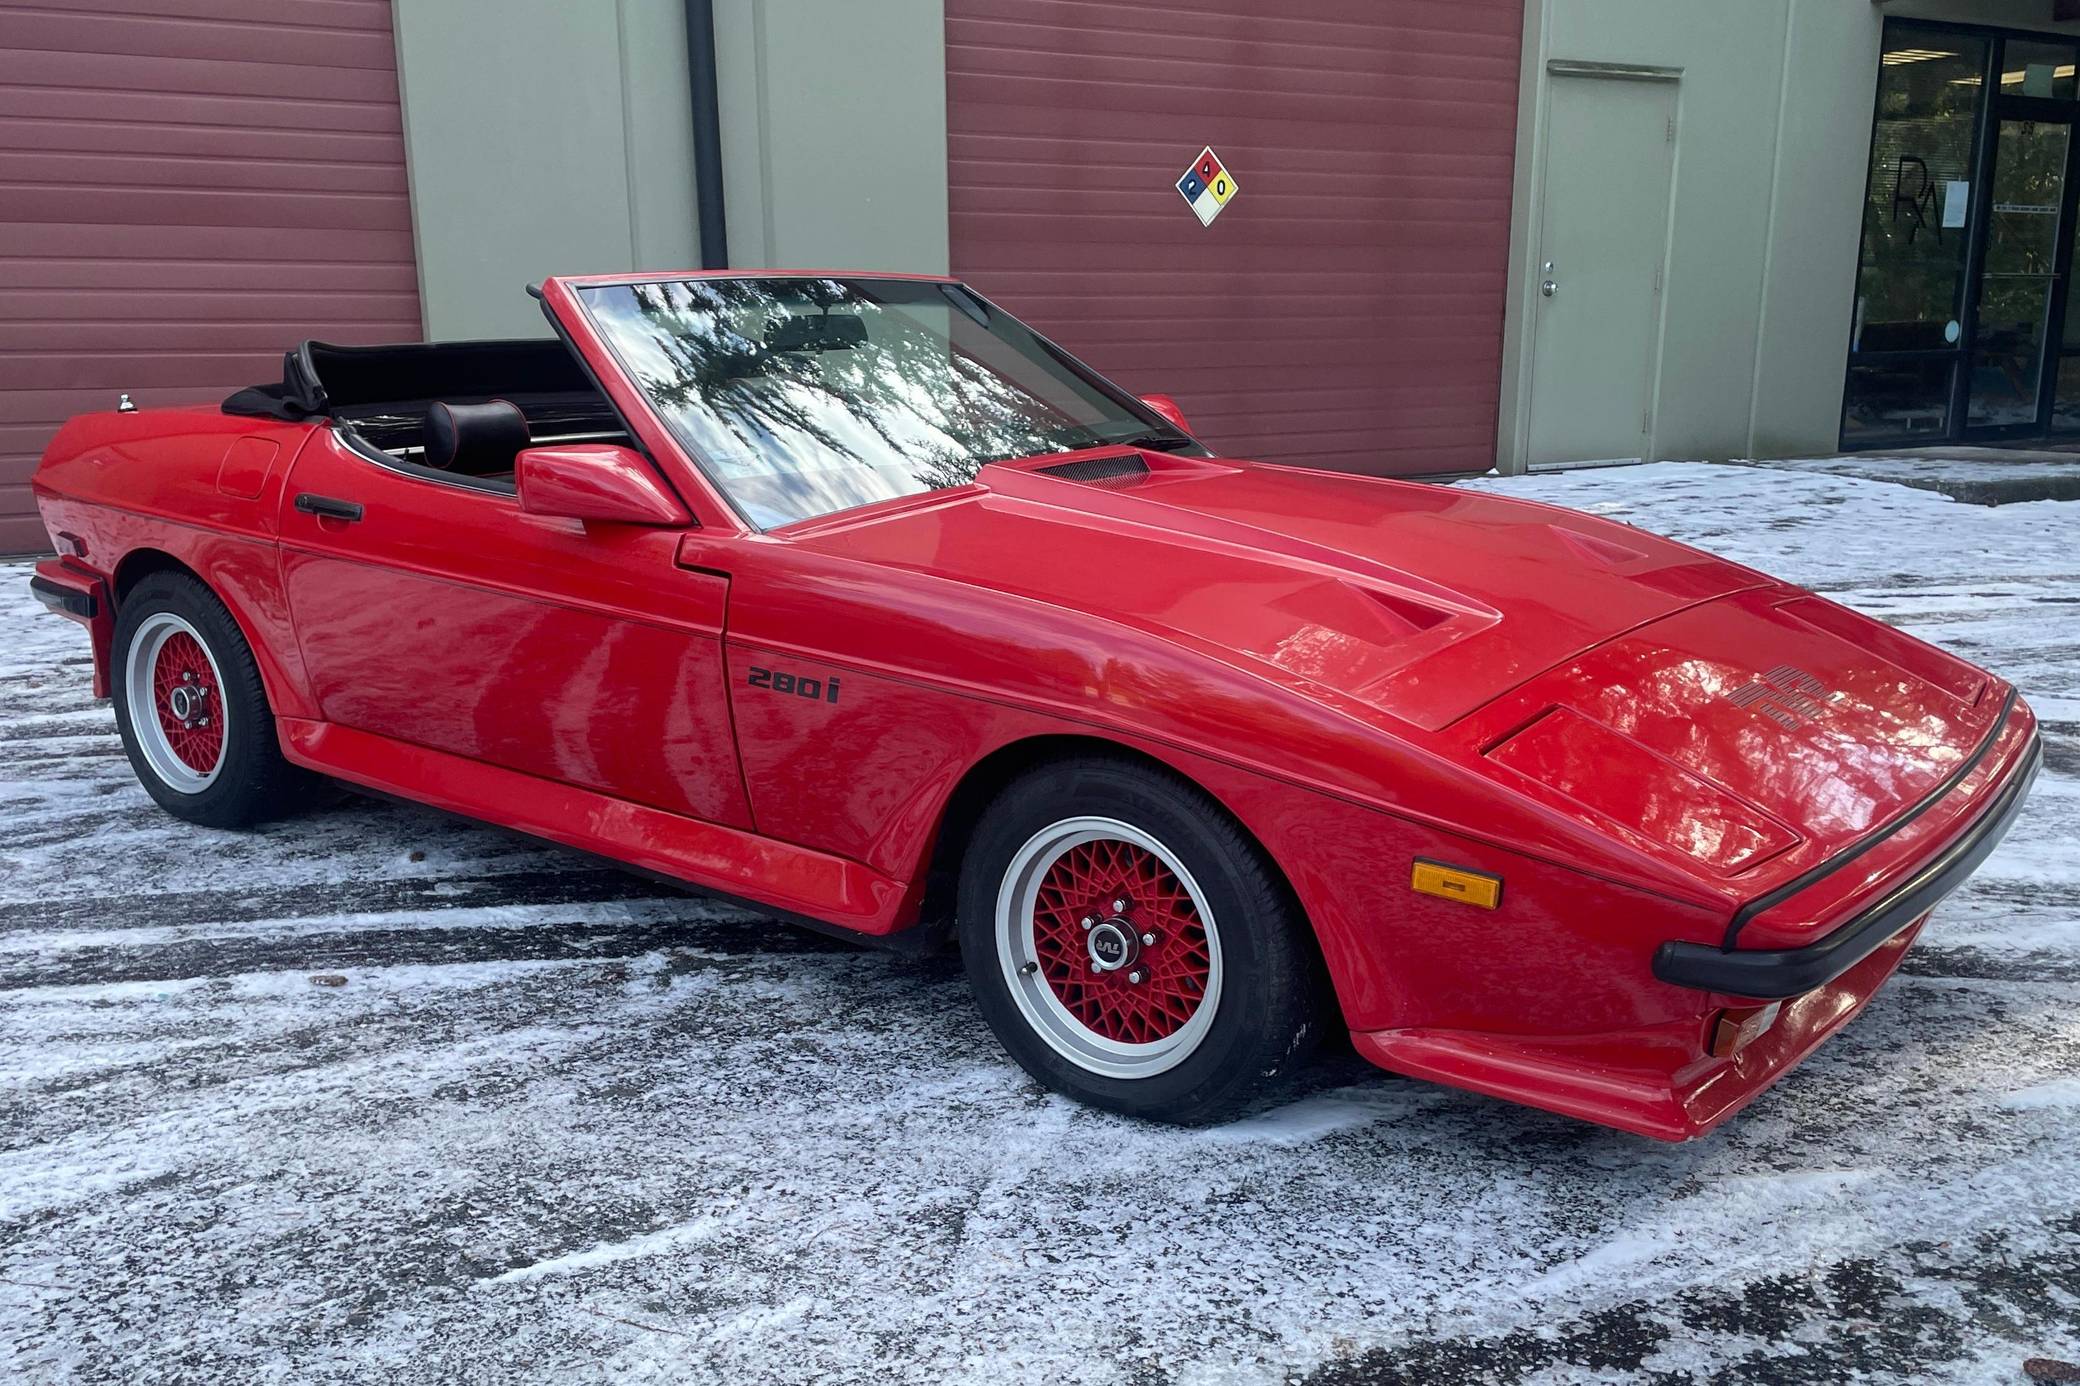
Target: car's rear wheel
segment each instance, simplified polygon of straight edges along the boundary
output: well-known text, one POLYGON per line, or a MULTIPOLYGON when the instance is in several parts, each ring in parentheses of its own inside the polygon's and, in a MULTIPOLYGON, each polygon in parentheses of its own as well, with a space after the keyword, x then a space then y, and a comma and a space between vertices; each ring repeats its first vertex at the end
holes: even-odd
POLYGON ((1317 1035, 1318 969, 1305 923, 1260 849, 1204 794, 1175 776, 1128 761, 1094 758, 1047 764, 1007 787, 981 819, 963 864, 959 917, 963 955, 981 1009, 1008 1052, 1042 1083, 1084 1102, 1151 1119, 1201 1123, 1230 1115, 1276 1089, 1308 1053, 1317 1035))
POLYGON ((184 819, 214 827, 242 827, 291 810, 305 801, 312 781, 282 757, 272 716, 253 654, 229 612, 201 581, 183 573, 160 572, 144 577, 119 605, 113 641, 116 665, 113 691, 118 728, 128 757, 143 787, 162 807, 184 819))

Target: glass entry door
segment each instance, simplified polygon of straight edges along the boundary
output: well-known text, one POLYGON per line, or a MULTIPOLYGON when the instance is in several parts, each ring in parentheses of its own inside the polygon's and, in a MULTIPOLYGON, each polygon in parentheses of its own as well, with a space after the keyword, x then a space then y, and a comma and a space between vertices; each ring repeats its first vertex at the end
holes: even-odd
POLYGON ((2060 233, 2068 205, 2065 189, 2073 126, 2066 122, 2000 118, 1993 142, 1985 236, 1978 274, 1966 416, 1966 434, 1980 437, 2042 433, 2048 429, 2056 355, 2045 350, 2055 316, 2062 316, 2064 295, 2060 291, 2069 266, 2061 252, 2071 238, 2060 233))
POLYGON ((2070 37, 1921 21, 1894 21, 1886 25, 1878 82, 1841 434, 1844 447, 1865 448, 2080 433, 2080 287, 2074 284, 2073 263, 2080 240, 2080 44, 2070 37))

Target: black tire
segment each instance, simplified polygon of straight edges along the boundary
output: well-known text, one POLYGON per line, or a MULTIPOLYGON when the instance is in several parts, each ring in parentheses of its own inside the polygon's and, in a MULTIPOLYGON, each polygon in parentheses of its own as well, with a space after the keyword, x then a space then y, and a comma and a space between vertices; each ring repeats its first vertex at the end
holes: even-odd
MULTIPOLYGON (((142 578, 120 603, 113 632, 111 681, 118 729, 129 761, 145 790, 163 809, 185 820, 216 828, 242 828, 292 812, 310 802, 317 778, 289 764, 281 754, 275 723, 252 652, 231 614, 203 582, 183 572, 157 572, 142 578), (157 719, 154 707, 133 708, 130 671, 141 634, 150 640, 168 617, 177 618, 204 649, 221 705, 221 747, 208 783, 199 788, 184 788, 153 764, 153 755, 140 740, 139 714, 157 719)), ((156 725, 145 734, 160 737, 156 725)), ((154 741, 163 757, 164 741, 154 741)))
MULTIPOLYGON (((1007 787, 985 810, 963 860, 957 918, 964 963, 980 1009, 1004 1048, 1040 1083, 1085 1103, 1136 1117, 1184 1125, 1225 1120, 1283 1089, 1319 1041, 1326 987, 1311 932, 1290 893, 1257 844, 1204 793, 1177 776, 1133 762, 1092 756, 1038 766, 1007 787), (1021 882, 1041 869, 1022 853, 1067 822, 1110 819, 1148 836, 1177 861, 1212 913, 1221 961, 1211 1020, 1185 1055, 1161 1071, 1123 1077, 1096 1072, 1047 1036, 1045 995, 1048 973, 1019 949, 1021 882), (999 894, 1012 897, 1000 929, 999 894), (1013 992, 1015 974, 1027 989, 1025 1003, 1013 992), (1025 1006, 1038 1006, 1041 1020, 1030 1018, 1025 1006)), ((1107 986, 1129 974, 1107 974, 1107 986)))

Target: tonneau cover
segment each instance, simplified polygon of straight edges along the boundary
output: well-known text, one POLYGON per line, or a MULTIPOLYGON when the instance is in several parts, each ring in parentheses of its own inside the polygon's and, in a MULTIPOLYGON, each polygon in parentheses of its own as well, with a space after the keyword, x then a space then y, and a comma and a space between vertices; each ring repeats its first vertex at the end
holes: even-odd
POLYGON ((363 346, 345 346, 307 340, 285 355, 282 383, 251 386, 228 397, 221 407, 228 414, 298 420, 312 417, 423 413, 426 402, 524 396, 539 398, 561 396, 596 397, 597 391, 561 340, 546 338, 363 346))

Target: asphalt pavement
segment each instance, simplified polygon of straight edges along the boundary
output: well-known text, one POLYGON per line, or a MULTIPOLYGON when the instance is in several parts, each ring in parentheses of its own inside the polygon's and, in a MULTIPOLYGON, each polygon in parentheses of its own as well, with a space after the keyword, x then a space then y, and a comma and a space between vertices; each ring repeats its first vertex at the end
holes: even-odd
POLYGON ((1765 567, 1946 644, 2018 681, 2046 723, 2048 768, 2010 841, 1939 915, 1894 981, 1844 1033, 1715 1136, 1676 1148, 1376 1072, 1345 1053, 1323 1058, 1294 1102, 1212 1131, 1168 1131, 1081 1109, 1042 1092, 1001 1055, 970 1004, 957 961, 869 953, 432 812, 356 798, 250 835, 197 830, 160 813, 134 784, 105 705, 90 698, 85 634, 32 605, 21 568, 0 568, 0 1377, 28 1382, 668 1380, 1228 1383, 2023 1381, 2024 1358, 2080 1358, 2080 504, 1959 505, 1937 494, 1830 475, 1666 464, 1475 484, 1605 512, 1765 567))

